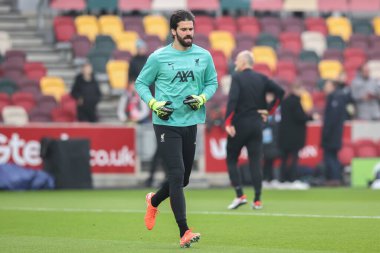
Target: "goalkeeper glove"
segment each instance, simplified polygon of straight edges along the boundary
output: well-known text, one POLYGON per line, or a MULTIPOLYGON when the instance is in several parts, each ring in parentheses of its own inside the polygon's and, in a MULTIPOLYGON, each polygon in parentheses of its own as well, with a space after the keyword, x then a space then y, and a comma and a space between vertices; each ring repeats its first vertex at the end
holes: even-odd
POLYGON ((198 96, 196 95, 191 95, 187 96, 183 103, 187 105, 193 110, 197 110, 206 102, 206 98, 204 94, 202 94, 198 96))
POLYGON ((173 104, 172 103, 171 101, 158 101, 154 98, 149 101, 148 106, 152 109, 154 113, 156 113, 159 118, 163 120, 168 120, 171 114, 173 113, 174 109, 166 106, 173 104))

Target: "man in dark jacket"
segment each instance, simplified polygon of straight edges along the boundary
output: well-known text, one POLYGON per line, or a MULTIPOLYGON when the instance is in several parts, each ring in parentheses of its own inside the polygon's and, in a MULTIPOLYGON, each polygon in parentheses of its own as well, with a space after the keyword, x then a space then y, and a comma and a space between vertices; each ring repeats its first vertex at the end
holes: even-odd
POLYGON ((348 98, 341 89, 338 89, 338 83, 331 80, 326 80, 324 87, 324 91, 327 97, 322 130, 322 146, 324 153, 324 161, 326 168, 326 177, 328 185, 336 186, 341 184, 341 165, 338 159, 338 153, 342 146, 343 127, 345 119, 346 106, 348 98))
POLYGON ((303 91, 303 87, 299 83, 295 83, 291 88, 291 92, 284 100, 281 105, 281 121, 279 127, 279 147, 281 151, 281 159, 280 180, 283 182, 294 182, 297 178, 296 174, 298 163, 298 152, 304 147, 306 139, 306 122, 312 119, 304 110, 301 103, 301 95, 303 91))
POLYGON ((262 138, 263 120, 266 121, 267 114, 273 114, 282 99, 284 93, 283 89, 265 76, 252 70, 253 62, 253 57, 250 51, 242 51, 237 57, 235 62, 237 74, 233 74, 226 114, 225 129, 228 134, 227 145, 227 164, 230 179, 236 193, 236 197, 228 207, 228 209, 235 209, 247 202, 246 197, 243 193, 239 172, 237 169, 237 163, 242 147, 246 146, 248 151, 249 163, 255 194, 252 205, 253 209, 258 209, 262 208, 261 198, 262 178, 260 165, 262 150, 262 138), (267 106, 266 95, 269 92, 273 93, 275 97, 271 104, 267 106))

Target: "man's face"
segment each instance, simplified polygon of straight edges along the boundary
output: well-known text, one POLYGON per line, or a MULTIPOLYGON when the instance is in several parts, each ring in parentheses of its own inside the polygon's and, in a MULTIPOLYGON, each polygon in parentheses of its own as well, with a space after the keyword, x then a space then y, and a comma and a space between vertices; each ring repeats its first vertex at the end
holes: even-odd
POLYGON ((171 30, 173 35, 178 42, 184 47, 191 47, 192 45, 194 33, 194 26, 193 21, 183 21, 179 22, 176 30, 171 30))
POLYGON ((235 71, 239 72, 243 70, 244 65, 244 61, 243 56, 241 53, 237 55, 235 62, 235 71))

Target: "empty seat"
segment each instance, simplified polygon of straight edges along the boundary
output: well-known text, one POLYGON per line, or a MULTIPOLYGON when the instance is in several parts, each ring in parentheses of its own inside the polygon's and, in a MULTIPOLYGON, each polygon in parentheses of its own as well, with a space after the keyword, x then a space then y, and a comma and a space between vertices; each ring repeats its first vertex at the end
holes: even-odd
POLYGON ((82 11, 85 9, 86 5, 85 0, 52 0, 50 3, 50 7, 53 9, 61 11, 72 11, 70 10, 77 11, 82 11))
POLYGON ((76 33, 76 29, 74 21, 72 17, 64 16, 56 16, 54 19, 53 23, 55 38, 57 42, 69 42, 71 39, 76 33))
POLYGON ((152 0, 152 4, 151 6, 152 10, 157 11, 171 11, 181 9, 187 9, 187 1, 185 0, 152 0))
POLYGON ((351 23, 349 19, 345 17, 336 17, 332 16, 328 18, 327 17, 326 22, 329 32, 330 35, 335 35, 340 36, 346 41, 348 41, 352 33, 352 28, 351 23))
POLYGON ((254 0, 252 1, 251 2, 251 9, 255 11, 281 11, 283 7, 283 0, 254 0))
POLYGON ((311 50, 315 52, 320 56, 322 55, 326 48, 326 41, 325 37, 322 33, 315 31, 305 31, 301 34, 301 38, 304 50, 311 50))
POLYGON ((127 17, 123 17, 122 20, 125 32, 126 31, 133 31, 137 32, 140 36, 144 34, 145 34, 144 26, 142 21, 142 17, 138 16, 125 16, 127 17))
POLYGON ((58 77, 52 77, 46 76, 41 79, 40 84, 42 94, 46 95, 50 95, 54 96, 57 101, 60 101, 62 95, 66 93, 66 89, 65 84, 62 78, 58 77))
POLYGON ((380 1, 378 0, 350 0, 349 3, 348 7, 351 12, 377 12, 377 14, 380 10, 380 1))
POLYGON ((346 46, 344 41, 340 36, 334 35, 330 35, 326 37, 327 48, 333 48, 343 50, 346 46))
POLYGON ((0 79, 0 93, 5 93, 9 94, 9 95, 14 93, 18 88, 15 82, 11 80, 5 79, 0 79))
POLYGON ((47 72, 47 71, 43 63, 41 62, 27 62, 26 64, 25 62, 24 68, 25 74, 29 79, 39 81, 42 77, 46 76, 47 72))
POLYGON ((255 63, 253 67, 253 70, 264 75, 268 77, 272 77, 273 76, 273 72, 269 66, 270 65, 268 65, 264 63, 255 63))
POLYGON ((118 6, 118 0, 106 0, 108 1, 100 0, 87 0, 87 8, 90 12, 94 12, 99 13, 103 10, 107 11, 108 12, 112 12, 116 10, 118 6))
POLYGON ((93 68, 93 71, 96 73, 106 73, 106 65, 112 53, 112 51, 110 52, 107 50, 93 48, 88 55, 88 58, 93 68))
POLYGON ((320 17, 309 17, 305 19, 306 30, 311 31, 319 32, 326 36, 328 33, 328 31, 326 23, 324 18, 320 17))
POLYGON ((254 58, 255 62, 258 63, 263 63, 268 65, 271 69, 273 71, 276 69, 277 59, 275 51, 270 47, 266 46, 255 46, 252 51, 254 58))
POLYGON ((3 76, 4 78, 9 79, 13 81, 17 84, 23 77, 24 75, 24 66, 22 65, 13 64, 10 62, 4 62, 2 66, 3 76))
POLYGON ((10 105, 11 105, 11 101, 10 96, 6 93, 0 93, 0 113, 4 107, 10 105))
POLYGON ((378 60, 372 60, 368 61, 369 73, 370 77, 374 79, 380 79, 380 59, 378 60))
POLYGON ((118 6, 121 11, 143 11, 147 12, 151 10, 151 0, 141 0, 137 1, 125 0, 119 0, 118 6))
POLYGON ((119 50, 123 50, 131 52, 133 55, 137 53, 136 43, 139 37, 138 33, 133 31, 126 31, 128 32, 123 32, 118 34, 114 37, 116 41, 117 47, 119 50))
POLYGON ((119 34, 123 32, 124 30, 123 24, 122 21, 119 16, 111 15, 104 15, 98 18, 100 19, 98 20, 100 28, 100 32, 104 35, 109 35, 114 38, 119 34))
POLYGON ((203 34, 197 34, 194 38, 194 43, 197 45, 206 49, 210 49, 210 44, 208 36, 207 36, 203 34))
POLYGON ((378 17, 374 17, 372 21, 375 34, 379 36, 380 36, 380 16, 376 16, 378 17))
POLYGON ((350 62, 353 67, 357 69, 359 67, 365 63, 367 59, 365 52, 362 49, 358 48, 346 48, 343 53, 345 63, 350 62))
POLYGON ((295 65, 293 62, 285 61, 278 61, 277 63, 277 67, 275 75, 276 77, 284 80, 290 83, 293 83, 296 79, 297 74, 295 65))
POLYGON ((239 32, 244 34, 248 34, 255 37, 259 35, 261 31, 260 25, 258 20, 257 19, 257 18, 249 16, 239 16, 236 21, 238 30, 239 32))
POLYGON ((237 34, 235 37, 236 44, 236 48, 245 49, 251 50, 252 48, 255 44, 255 37, 251 36, 253 35, 246 34, 242 33, 244 34, 237 34))
POLYGON ((284 32, 291 32, 302 33, 304 30, 304 23, 302 19, 294 17, 287 17, 282 20, 282 28, 284 32))
POLYGON ((95 16, 83 15, 81 16, 77 16, 75 20, 76 29, 78 34, 81 35, 86 36, 92 41, 94 41, 96 37, 99 33, 99 29, 97 19, 95 16))
POLYGON ((300 0, 284 0, 283 10, 291 12, 299 11, 304 12, 310 12, 317 11, 317 0, 310 0, 306 1, 300 0))
POLYGON ((327 0, 318 0, 318 7, 319 11, 326 12, 330 12, 339 11, 346 12, 348 9, 348 0, 333 0, 335 1, 327 0))
POLYGON ((279 41, 278 41, 277 37, 276 37, 271 34, 266 33, 262 33, 257 37, 256 44, 258 46, 268 46, 274 48, 272 49, 276 49, 278 46, 279 41))
POLYGON ((169 31, 168 23, 165 17, 160 15, 148 15, 143 18, 143 23, 146 34, 151 35, 157 35, 163 41, 165 41, 168 35, 169 31))
POLYGON ((36 101, 34 96, 32 95, 34 94, 23 92, 15 92, 11 97, 12 104, 14 105, 23 107, 26 111, 26 112, 30 112, 36 104, 36 101))
POLYGON ((4 124, 9 125, 15 125, 19 126, 26 125, 28 122, 28 115, 26 111, 23 107, 19 106, 8 105, 10 106, 5 106, 2 111, 2 116, 4 124))
POLYGON ((16 62, 20 65, 23 65, 26 61, 26 53, 24 51, 18 50, 8 50, 5 54, 5 62, 16 62))
POLYGON ((370 43, 368 38, 369 37, 364 34, 359 34, 353 33, 355 34, 352 34, 348 43, 348 45, 349 47, 358 48, 365 50, 366 50, 370 47, 370 43))
POLYGON ((352 28, 354 33, 360 33, 362 34, 369 35, 373 34, 373 30, 372 25, 369 20, 365 19, 354 19, 350 22, 352 22, 352 28))
POLYGON ((320 75, 322 79, 336 79, 339 75, 342 72, 343 68, 342 64, 338 61, 334 60, 324 60, 320 61, 318 66, 320 75))
POLYGON ((212 31, 209 36, 211 47, 211 48, 215 50, 219 50, 223 51, 223 52, 227 58, 227 59, 230 58, 232 52, 235 47, 235 40, 231 33, 230 32, 222 31, 212 31))
POLYGON ((38 110, 43 111, 48 114, 50 115, 52 110, 56 108, 58 105, 57 101, 54 96, 48 95, 43 95, 38 98, 37 103, 38 110))
POLYGON ((291 32, 285 32, 281 33, 279 38, 281 45, 282 48, 289 50, 297 54, 301 51, 302 47, 302 43, 300 38, 300 34, 299 33, 291 32))
POLYGON ((370 139, 358 139, 360 140, 356 140, 353 144, 355 149, 356 156, 359 157, 377 157, 378 155, 376 144, 375 142, 370 139))
POLYGON ((330 49, 326 49, 323 55, 322 59, 325 60, 336 60, 340 62, 343 62, 343 52, 341 50, 334 48, 328 48, 330 49))
POLYGON ((35 108, 29 112, 29 122, 35 122, 33 123, 42 122, 47 123, 52 121, 51 114, 52 113, 47 113, 44 111, 39 110, 40 108, 36 107, 38 108, 35 108))
POLYGON ((240 11, 249 10, 251 2, 248 0, 236 0, 232 1, 228 0, 220 0, 220 8, 223 12, 223 10, 228 11, 240 11))
POLYGON ((163 46, 163 43, 161 39, 156 35, 145 35, 141 38, 146 42, 147 46, 147 53, 149 54, 153 52, 157 49, 163 46))
POLYGON ((380 47, 380 36, 374 35, 370 35, 369 38, 369 45, 371 49, 379 49, 380 47))
POLYGON ((0 31, 0 54, 3 55, 4 55, 6 51, 12 48, 12 42, 8 33, 4 31, 0 31))
POLYGON ((79 64, 84 62, 90 50, 92 45, 90 40, 87 36, 83 36, 79 35, 80 36, 74 36, 71 41, 72 47, 72 51, 74 58, 74 64, 79 65, 79 64))
POLYGON ((202 0, 192 0, 187 2, 188 8, 189 9, 193 11, 218 11, 220 7, 219 1, 217 0, 210 0, 206 1, 202 0))
POLYGON ((266 33, 271 34, 277 37, 279 37, 278 36, 282 30, 281 23, 280 19, 275 17, 264 17, 260 19, 261 29, 263 33, 266 33))
POLYGON ((123 90, 127 87, 128 81, 128 72, 129 64, 125 61, 116 60, 112 60, 107 63, 107 71, 109 79, 110 86, 114 89, 123 89, 123 90))
POLYGON ((278 60, 284 61, 288 61, 296 63, 298 59, 298 54, 296 54, 292 51, 282 48, 281 48, 277 50, 277 56, 278 60))
POLYGON ((212 50, 214 49, 210 50, 210 53, 213 59, 218 76, 218 80, 220 80, 223 75, 227 74, 228 67, 227 66, 227 59, 223 51, 219 50, 212 50))
POLYGON ((61 108, 55 108, 51 113, 52 121, 55 122, 59 122, 66 123, 75 122, 76 120, 76 116, 75 118, 72 114, 61 108))
POLYGON ((216 18, 214 22, 216 29, 216 30, 223 31, 227 31, 234 35, 236 34, 237 30, 236 22, 234 18, 230 16, 222 16, 217 18, 216 18))
POLYGON ((111 36, 105 35, 98 35, 95 40, 94 46, 95 50, 99 50, 110 53, 109 54, 109 55, 115 50, 116 46, 116 44, 111 36))
POLYGON ((300 62, 301 61, 307 61, 315 63, 318 63, 320 59, 316 52, 311 50, 302 50, 299 55, 300 62))
POLYGON ((111 58, 115 60, 122 60, 127 62, 131 62, 129 61, 131 60, 133 56, 130 51, 116 50, 114 50, 112 54, 111 58))

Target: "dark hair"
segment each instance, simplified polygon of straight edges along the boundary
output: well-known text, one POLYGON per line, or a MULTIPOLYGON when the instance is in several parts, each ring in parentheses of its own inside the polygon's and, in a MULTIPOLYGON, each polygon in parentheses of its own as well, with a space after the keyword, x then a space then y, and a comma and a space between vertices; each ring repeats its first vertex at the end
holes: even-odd
POLYGON ((183 10, 177 10, 171 15, 170 22, 170 29, 172 29, 176 30, 178 26, 178 23, 182 21, 193 21, 194 24, 195 19, 194 15, 189 11, 183 10))

